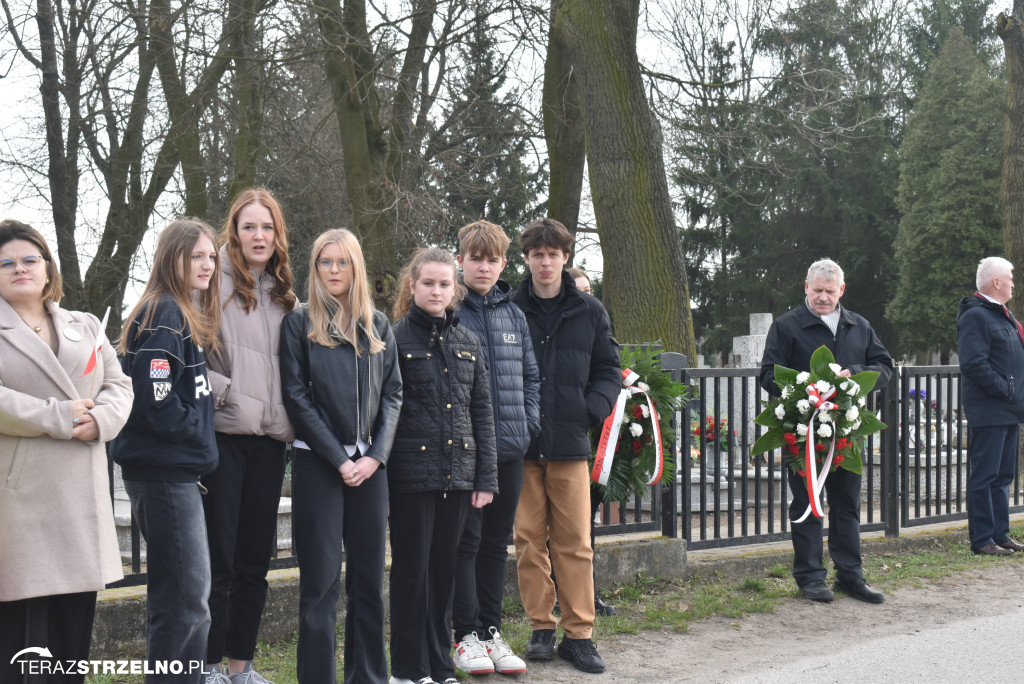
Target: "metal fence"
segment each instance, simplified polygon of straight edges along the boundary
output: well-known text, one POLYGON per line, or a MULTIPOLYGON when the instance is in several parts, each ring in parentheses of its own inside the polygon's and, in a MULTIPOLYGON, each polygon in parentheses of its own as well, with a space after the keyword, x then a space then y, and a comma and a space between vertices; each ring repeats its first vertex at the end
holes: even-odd
MULTIPOLYGON (((691 549, 762 543, 789 538, 787 471, 780 450, 752 457, 750 448, 766 430, 753 422, 768 396, 758 385, 759 368, 686 369, 683 356, 665 352, 662 367, 695 390, 695 396, 677 415, 676 443, 666 447, 677 455, 677 478, 674 486, 657 486, 617 507, 604 505, 597 535, 645 531, 658 525, 665 536, 685 539, 691 549), (727 447, 722 449, 722 419, 726 420, 727 447), (714 426, 712 438, 708 438, 708 421, 714 426)), ((861 529, 865 531, 882 530, 888 536, 899 536, 900 529, 967 517, 966 489, 969 470, 967 425, 960 408, 958 366, 902 366, 896 368, 888 385, 871 394, 869 405, 889 428, 868 438, 863 457, 861 529)), ((1011 512, 1024 512, 1020 460, 1010 491, 1011 512)))
MULTIPOLYGON (((751 457, 751 447, 765 430, 753 422, 767 396, 758 385, 759 369, 687 369, 684 355, 667 352, 662 354, 662 368, 695 390, 695 395, 676 416, 676 439, 665 448, 677 457, 677 482, 671 486, 656 485, 624 502, 606 503, 600 508, 595 534, 653 533, 686 540, 690 549, 755 544, 789 538, 787 474, 780 450, 751 457), (709 439, 705 427, 709 419, 716 425, 715 439, 709 439), (720 436, 723 418, 727 424, 725 449, 720 436)), ((862 531, 883 530, 887 536, 898 536, 901 528, 966 518, 966 489, 969 470, 967 425, 960 409, 958 366, 905 366, 897 368, 887 386, 871 394, 869 405, 889 428, 867 439, 862 480, 862 531)), ((146 583, 138 527, 132 515, 126 555, 126 578, 113 587, 146 583)), ((1020 460, 1011 488, 1011 512, 1024 512, 1020 460)), ((294 567, 297 559, 287 551, 272 561, 272 567, 294 567)), ((110 466, 110 496, 114 497, 114 472, 110 466)))

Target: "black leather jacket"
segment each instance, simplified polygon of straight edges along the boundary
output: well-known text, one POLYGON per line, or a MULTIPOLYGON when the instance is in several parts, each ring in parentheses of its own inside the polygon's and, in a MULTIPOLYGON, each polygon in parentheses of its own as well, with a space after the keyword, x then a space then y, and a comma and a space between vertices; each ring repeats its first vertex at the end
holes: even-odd
POLYGON ((351 344, 340 338, 338 346, 330 348, 314 343, 308 336, 309 317, 307 307, 303 306, 287 315, 282 322, 280 356, 283 401, 297 438, 305 442, 313 452, 326 459, 337 469, 349 458, 343 445, 355 445, 360 438, 371 446, 366 454, 386 465, 391 450, 403 398, 403 389, 397 354, 397 344, 387 319, 379 310, 374 313, 374 327, 379 338, 385 342, 387 348, 375 354, 369 354, 365 330, 359 325, 362 354, 357 358, 351 344))
POLYGON ((441 325, 413 304, 408 315, 394 324, 394 335, 398 344, 405 394, 388 470, 390 493, 464 490, 498 492, 495 435, 488 372, 478 339, 472 332, 458 324, 458 319, 449 315, 441 325))

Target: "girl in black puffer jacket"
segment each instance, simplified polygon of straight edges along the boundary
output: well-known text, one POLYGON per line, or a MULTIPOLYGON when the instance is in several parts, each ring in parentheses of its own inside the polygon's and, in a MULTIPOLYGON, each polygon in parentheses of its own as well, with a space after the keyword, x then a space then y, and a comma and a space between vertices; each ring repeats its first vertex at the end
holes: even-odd
POLYGON ((489 503, 497 490, 495 437, 488 375, 477 336, 460 326, 454 314, 458 287, 454 257, 440 249, 419 250, 400 278, 400 290, 394 311, 397 321, 394 327, 404 388, 403 405, 388 466, 392 560, 390 581, 392 682, 415 682, 428 677, 439 683, 456 678, 450 655, 451 625, 446 609, 453 587, 457 546, 470 506, 479 508, 489 503))

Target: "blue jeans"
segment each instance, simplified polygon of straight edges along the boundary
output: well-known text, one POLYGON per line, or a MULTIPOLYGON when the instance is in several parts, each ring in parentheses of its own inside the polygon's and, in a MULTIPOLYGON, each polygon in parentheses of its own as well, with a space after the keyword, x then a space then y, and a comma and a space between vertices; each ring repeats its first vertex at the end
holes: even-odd
POLYGON ((158 661, 181 661, 185 674, 173 675, 147 675, 146 682, 201 682, 210 622, 208 603, 211 586, 210 561, 201 495, 196 482, 124 481, 134 514, 147 544, 147 660, 151 663, 158 661))
POLYGON ((970 428, 970 443, 969 452, 971 471, 968 482, 968 517, 971 548, 976 551, 989 543, 1002 543, 1009 540, 1009 510, 1008 487, 1015 475, 1019 424, 970 428))

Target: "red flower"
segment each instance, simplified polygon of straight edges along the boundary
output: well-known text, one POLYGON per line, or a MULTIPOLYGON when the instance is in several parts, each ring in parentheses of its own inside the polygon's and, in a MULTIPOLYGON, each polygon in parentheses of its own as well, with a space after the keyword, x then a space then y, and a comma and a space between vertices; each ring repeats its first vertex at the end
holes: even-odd
POLYGON ((847 448, 851 444, 849 440, 845 437, 839 439, 836 444, 836 448, 840 451, 847 448))
POLYGON ((795 433, 784 433, 784 439, 787 444, 791 446, 796 444, 797 440, 795 433))
POLYGON ((793 455, 798 456, 800 455, 800 448, 795 445, 789 445, 789 450, 793 455))
POLYGON ((643 417, 642 409, 640 404, 636 404, 633 406, 632 413, 633 417, 639 420, 644 418, 643 417))
POLYGON ((826 450, 826 446, 823 444, 815 444, 815 450, 821 452, 826 450))
POLYGON ((638 455, 642 452, 643 448, 643 443, 639 440, 633 440, 632 447, 633 452, 638 455))
POLYGON ((798 470, 797 473, 800 477, 804 477, 806 476, 806 472, 803 470, 798 470))
POLYGON ((841 464, 845 459, 841 454, 835 456, 834 460, 834 464, 837 465, 841 464))

